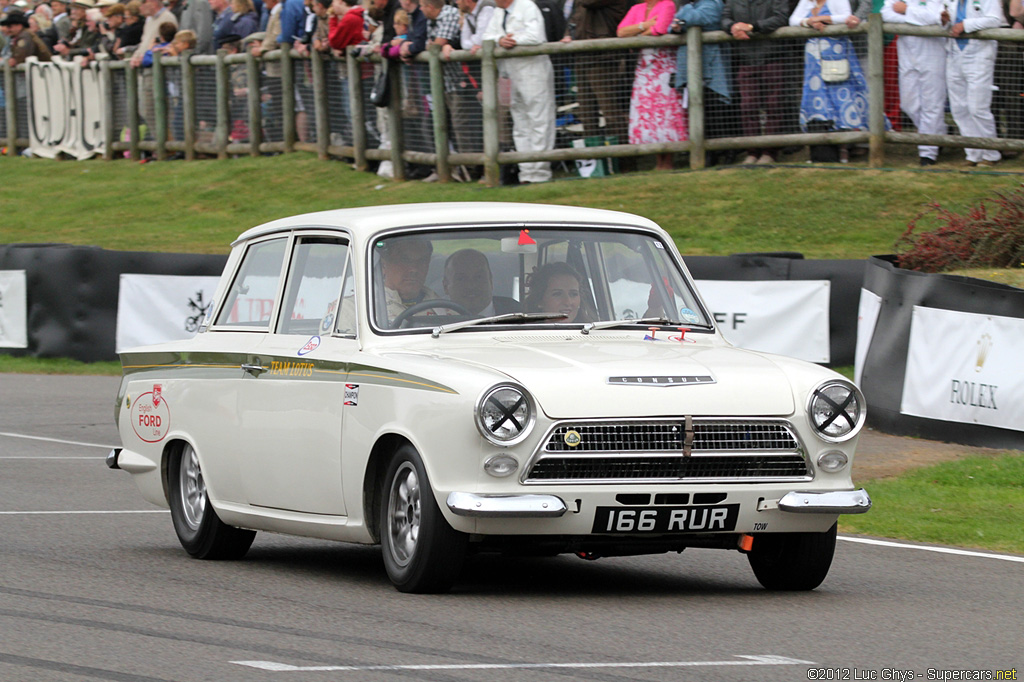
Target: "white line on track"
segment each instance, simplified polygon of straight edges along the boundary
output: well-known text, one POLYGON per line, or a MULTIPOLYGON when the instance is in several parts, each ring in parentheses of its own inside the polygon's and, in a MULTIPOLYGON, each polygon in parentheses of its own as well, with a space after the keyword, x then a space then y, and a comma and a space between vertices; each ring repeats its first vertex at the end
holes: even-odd
POLYGON ((82 442, 69 440, 27 435, 8 432, 0 432, 0 436, 33 440, 73 445, 87 447, 102 448, 108 450, 118 446, 82 442))
POLYGON ((76 510, 60 511, 56 510, 34 511, 0 511, 0 515, 104 515, 127 514, 167 514, 170 510, 156 509, 151 510, 76 510))
POLYGON ((512 663, 389 665, 317 666, 298 666, 268 661, 231 661, 231 663, 271 672, 355 672, 378 671, 428 671, 548 669, 644 668, 701 667, 726 666, 787 665, 813 665, 813 662, 773 655, 737 655, 741 660, 715 661, 633 662, 602 662, 538 663, 512 663))
POLYGON ((1015 562, 1024 563, 1024 557, 1018 556, 996 554, 929 545, 917 545, 865 538, 842 536, 837 539, 852 542, 887 547, 920 550, 964 556, 986 558, 1015 562))

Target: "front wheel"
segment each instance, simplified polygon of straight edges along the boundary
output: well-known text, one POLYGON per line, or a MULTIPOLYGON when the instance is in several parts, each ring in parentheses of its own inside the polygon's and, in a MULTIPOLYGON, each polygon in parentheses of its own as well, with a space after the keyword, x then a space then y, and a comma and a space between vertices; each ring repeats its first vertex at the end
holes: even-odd
POLYGON ((755 576, 764 588, 771 590, 804 591, 815 589, 823 582, 831 566, 837 537, 837 523, 824 533, 783 533, 756 535, 748 559, 755 576))
POLYGON ((452 529, 443 516, 436 502, 424 468, 416 450, 409 444, 398 449, 387 468, 381 493, 380 516, 381 542, 384 562, 390 580, 399 591, 414 593, 437 593, 449 590, 458 576, 466 553, 467 536, 452 529))
POLYGON ((201 559, 240 559, 246 554, 255 537, 255 531, 239 529, 223 523, 209 502, 205 482, 198 458, 191 445, 186 444, 179 453, 172 455, 169 465, 169 502, 174 529, 183 547, 191 556, 201 559))

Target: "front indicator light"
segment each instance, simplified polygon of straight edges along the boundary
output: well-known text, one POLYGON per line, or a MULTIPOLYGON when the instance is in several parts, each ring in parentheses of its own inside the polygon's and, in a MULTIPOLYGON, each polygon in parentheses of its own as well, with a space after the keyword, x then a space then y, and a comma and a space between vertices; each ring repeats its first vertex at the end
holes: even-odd
POLYGON ((493 456, 486 460, 484 464, 484 470, 489 474, 495 477, 501 478, 506 477, 514 473, 518 468, 518 461, 512 456, 502 454, 493 456))
POLYGON ((817 460, 818 467, 822 470, 831 473, 839 472, 847 466, 849 460, 846 454, 840 451, 829 451, 820 455, 817 460))

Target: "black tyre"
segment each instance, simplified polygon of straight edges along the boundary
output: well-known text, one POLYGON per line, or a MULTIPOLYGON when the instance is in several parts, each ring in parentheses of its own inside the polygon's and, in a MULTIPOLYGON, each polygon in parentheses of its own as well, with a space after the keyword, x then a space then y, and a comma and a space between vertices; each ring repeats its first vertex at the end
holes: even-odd
POLYGON ((172 455, 169 465, 169 502, 174 529, 184 549, 194 557, 202 559, 240 559, 246 554, 255 537, 256 531, 240 529, 223 524, 210 504, 198 458, 191 445, 186 444, 179 453, 172 455))
POLYGON ((771 590, 805 591, 815 589, 823 582, 831 566, 837 537, 837 525, 823 533, 785 533, 756 535, 748 559, 755 576, 764 588, 771 590))
POLYGON ((398 591, 413 593, 437 593, 449 590, 457 578, 464 560, 468 540, 466 535, 452 529, 443 516, 437 504, 420 458, 413 446, 405 445, 398 449, 388 466, 381 491, 380 518, 380 531, 383 557, 388 576, 398 591))

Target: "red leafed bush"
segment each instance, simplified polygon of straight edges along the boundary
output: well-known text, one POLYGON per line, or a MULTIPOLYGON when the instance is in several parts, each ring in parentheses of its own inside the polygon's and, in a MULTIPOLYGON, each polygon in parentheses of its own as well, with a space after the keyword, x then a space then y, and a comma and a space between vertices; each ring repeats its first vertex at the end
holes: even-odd
POLYGON ((958 214, 936 203, 912 221, 895 244, 900 268, 931 272, 982 267, 1013 268, 1024 267, 1024 187, 1019 187, 1008 193, 997 192, 995 198, 987 198, 964 214, 958 214), (932 224, 938 224, 928 232, 921 228, 932 224))

